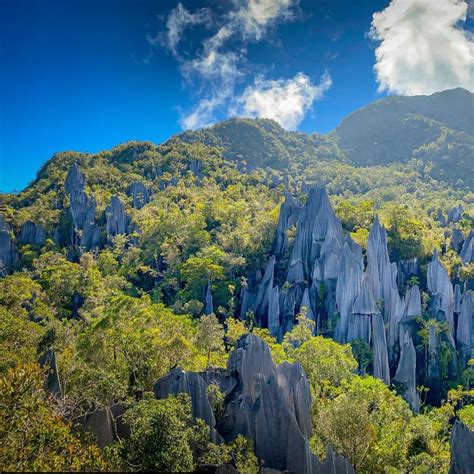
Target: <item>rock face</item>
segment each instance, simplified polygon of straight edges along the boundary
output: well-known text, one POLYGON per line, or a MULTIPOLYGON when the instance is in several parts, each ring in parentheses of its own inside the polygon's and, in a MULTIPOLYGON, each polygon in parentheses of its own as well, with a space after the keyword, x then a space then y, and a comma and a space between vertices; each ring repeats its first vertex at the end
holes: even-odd
POLYGON ((288 248, 288 238, 287 231, 296 225, 302 206, 291 194, 287 193, 285 195, 285 200, 281 206, 274 247, 274 253, 277 258, 281 258, 288 248))
POLYGON ((453 287, 446 270, 441 263, 438 256, 438 252, 435 250, 432 261, 428 264, 427 281, 428 288, 431 294, 430 311, 433 317, 441 322, 447 322, 449 326, 449 339, 454 348, 455 344, 453 335, 454 331, 454 298, 453 287))
POLYGON ((149 193, 147 189, 143 183, 139 181, 133 181, 129 188, 128 193, 132 198, 132 206, 136 209, 140 209, 144 206, 149 203, 150 199, 149 193))
POLYGON ((99 246, 100 240, 100 228, 95 222, 96 203, 93 197, 88 197, 85 191, 85 187, 86 181, 85 176, 79 169, 76 162, 71 167, 68 173, 65 184, 65 192, 69 197, 72 222, 72 230, 71 241, 74 246, 87 251, 99 246))
POLYGON ((471 230, 469 234, 464 241, 460 252, 460 256, 463 261, 465 264, 474 263, 474 230, 471 230))
POLYGON ((229 441, 241 434, 252 439, 257 457, 266 468, 302 473, 349 473, 354 471, 345 459, 336 456, 330 450, 324 463, 320 462, 311 451, 309 445, 309 436, 311 432, 311 398, 308 381, 300 364, 283 363, 277 367, 273 363, 268 345, 256 336, 250 334, 242 337, 229 358, 226 375, 213 373, 195 374, 176 369, 157 382, 154 389, 157 398, 164 398, 171 394, 184 392, 190 395, 193 406, 193 414, 205 420, 224 440, 229 441), (220 420, 216 420, 207 396, 207 387, 211 380, 216 380, 225 395, 225 410, 220 420))
POLYGON ((290 282, 299 282, 310 281, 313 272, 314 260, 319 259, 322 246, 328 233, 341 243, 343 239, 343 234, 342 227, 333 210, 326 192, 323 188, 315 187, 310 189, 307 201, 299 216, 297 226, 296 237, 292 253, 290 259, 287 280, 290 282))
POLYGON ((43 245, 46 239, 46 231, 42 225, 37 225, 31 221, 27 221, 21 228, 19 240, 22 245, 43 245))
POLYGON ((461 422, 457 420, 454 425, 451 435, 450 443, 451 445, 451 455, 450 474, 472 474, 474 471, 474 432, 469 430, 469 428, 461 422))
POLYGON ((402 396, 409 404, 413 411, 413 412, 418 413, 419 409, 419 397, 416 388, 416 353, 411 336, 406 332, 403 337, 402 343, 401 354, 396 373, 393 380, 397 383, 402 385, 402 396))
POLYGON ((3 223, 4 230, 0 230, 0 277, 3 270, 7 273, 11 272, 18 260, 18 255, 15 244, 12 239, 9 230, 6 230, 8 225, 9 224, 3 223))
POLYGON ((469 290, 463 295, 459 313, 456 336, 458 348, 459 360, 463 368, 469 359, 473 356, 474 348, 474 307, 473 303, 472 292, 469 290))
POLYGON ((131 220, 127 213, 126 214, 125 208, 121 200, 116 196, 112 196, 110 205, 106 208, 105 212, 106 218, 106 232, 109 240, 118 235, 124 235, 130 233, 131 229, 131 220))

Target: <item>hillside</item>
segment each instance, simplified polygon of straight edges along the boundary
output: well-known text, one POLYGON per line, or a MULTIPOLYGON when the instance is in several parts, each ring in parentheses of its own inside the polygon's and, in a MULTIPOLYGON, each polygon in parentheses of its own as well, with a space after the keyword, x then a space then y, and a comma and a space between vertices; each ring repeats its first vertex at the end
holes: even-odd
MULTIPOLYGON (((470 154, 460 161, 460 148, 470 151, 473 124, 443 110, 448 97, 465 94, 458 90, 422 98, 386 98, 354 113, 329 135, 287 132, 270 120, 233 119, 205 129, 177 134, 164 143, 130 142, 96 154, 58 152, 39 171, 36 179, 21 194, 0 194, 0 342, 2 470, 88 470, 202 472, 263 472, 262 467, 283 471, 333 474, 357 472, 448 472, 449 466, 468 464, 474 424, 472 388, 473 382, 474 197, 468 169, 470 154), (373 125, 385 115, 393 127, 386 136, 373 125), (371 150, 374 133, 386 151, 379 156, 371 150), (459 147, 448 145, 446 136, 458 141, 459 147), (347 133, 360 126, 360 133, 347 133)), ((459 114, 468 113, 462 102, 459 114)))
MULTIPOLYGON (((277 123, 267 120, 233 119, 196 132, 184 132, 178 138, 190 142, 198 141, 222 148, 225 158, 236 161, 243 161, 250 167, 268 167, 284 170, 313 165, 323 160, 336 160, 360 166, 373 166, 400 163, 416 162, 432 177, 472 191, 474 187, 473 169, 474 161, 474 95, 463 89, 455 89, 427 96, 405 97, 391 97, 376 101, 354 112, 344 119, 334 131, 326 135, 286 132, 277 123)), ((312 171, 304 169, 306 175, 312 171)))

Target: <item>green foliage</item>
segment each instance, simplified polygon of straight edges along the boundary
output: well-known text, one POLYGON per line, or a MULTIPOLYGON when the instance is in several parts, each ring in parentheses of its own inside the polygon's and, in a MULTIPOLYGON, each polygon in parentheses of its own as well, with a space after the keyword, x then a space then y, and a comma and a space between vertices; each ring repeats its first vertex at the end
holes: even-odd
POLYGON ((196 423, 192 417, 190 401, 186 396, 179 395, 162 400, 146 399, 138 403, 126 412, 125 421, 130 427, 130 437, 124 442, 123 455, 129 465, 135 469, 150 471, 183 472, 192 472, 195 466, 191 445, 196 439, 195 427, 196 423))
POLYGON ((0 441, 2 448, 0 467, 2 471, 47 471, 51 472, 70 471, 89 471, 112 470, 115 468, 106 462, 99 448, 87 440, 82 439, 72 431, 71 425, 61 420, 48 400, 42 388, 44 373, 36 364, 23 363, 8 369, 0 377, 0 441))

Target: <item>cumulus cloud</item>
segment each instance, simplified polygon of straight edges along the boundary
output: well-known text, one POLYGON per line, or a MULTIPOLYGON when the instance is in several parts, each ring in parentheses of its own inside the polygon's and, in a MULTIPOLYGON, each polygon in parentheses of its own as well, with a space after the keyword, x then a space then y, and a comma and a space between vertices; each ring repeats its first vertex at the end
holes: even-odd
POLYGON ((303 73, 296 74, 292 79, 266 80, 262 77, 257 77, 254 84, 246 88, 242 95, 237 100, 237 107, 236 112, 240 115, 263 118, 271 118, 280 123, 284 128, 292 130, 296 128, 312 105, 315 100, 321 99, 325 91, 329 89, 332 83, 330 76, 327 72, 321 77, 319 84, 313 84, 310 78, 303 73))
POLYGON ((330 76, 325 76, 324 84, 314 85, 308 77, 301 73, 297 74, 293 79, 270 81, 259 76, 251 87, 248 87, 237 100, 238 90, 248 76, 247 51, 249 44, 264 40, 279 23, 291 21, 297 18, 299 0, 234 0, 228 4, 232 7, 221 13, 212 13, 207 9, 200 9, 193 12, 189 11, 179 3, 170 13, 166 19, 166 32, 160 37, 148 39, 155 44, 163 44, 160 38, 165 37, 164 42, 178 60, 183 78, 193 91, 197 102, 193 108, 182 115, 180 123, 183 128, 196 128, 211 124, 217 119, 236 112, 250 116, 269 116, 278 120, 281 124, 290 128, 296 127, 312 104, 330 83, 330 76), (207 36, 192 54, 180 54, 179 50, 186 28, 195 25, 203 25, 214 28, 214 33, 207 36), (270 108, 278 111, 270 115, 270 108))
POLYGON ((474 44, 472 35, 462 29, 461 25, 466 19, 468 4, 463 0, 392 0, 386 9, 373 15, 370 36, 381 43, 375 50, 376 62, 374 67, 380 91, 384 90, 405 95, 429 94, 442 90, 457 87, 473 89, 474 44))

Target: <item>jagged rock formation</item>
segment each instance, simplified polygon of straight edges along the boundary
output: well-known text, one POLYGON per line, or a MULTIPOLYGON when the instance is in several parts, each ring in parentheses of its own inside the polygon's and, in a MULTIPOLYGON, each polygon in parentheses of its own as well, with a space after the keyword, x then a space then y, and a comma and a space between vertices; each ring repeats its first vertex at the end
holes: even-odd
POLYGON ((27 221, 26 223, 21 226, 19 241, 23 245, 43 245, 46 239, 46 230, 42 225, 38 225, 31 221, 27 221))
POLYGON ((71 241, 73 245, 87 251, 99 246, 100 240, 100 228, 95 222, 96 204, 94 198, 87 195, 85 191, 85 187, 86 181, 85 176, 79 169, 76 162, 71 167, 68 173, 65 184, 65 192, 69 197, 72 222, 72 230, 71 241))
POLYGON ((446 270, 441 263, 439 259, 437 250, 435 250, 433 257, 428 266, 427 279, 428 288, 431 294, 430 311, 434 318, 441 322, 447 322, 449 326, 449 332, 448 336, 453 347, 455 346, 453 334, 454 330, 454 298, 453 287, 446 270))
POLYGON ((458 228, 454 227, 452 231, 450 242, 450 246, 455 252, 459 253, 462 247, 463 241, 464 240, 462 231, 458 228))
MULTIPOLYGON (((387 232, 376 216, 369 234, 365 265, 362 250, 349 236, 343 236, 342 227, 334 212, 324 189, 315 187, 310 189, 304 207, 287 193, 281 208, 273 250, 262 275, 260 270, 250 273, 241 294, 241 318, 245 319, 249 311, 253 312, 259 325, 267 328, 274 337, 281 341, 285 333, 294 327, 296 315, 304 310, 307 317, 315 322, 315 333, 326 333, 340 343, 362 341, 372 348, 373 358, 368 371, 389 385, 392 381, 402 387, 404 396, 416 412, 419 404, 416 386, 422 384, 430 386, 432 400, 440 400, 443 388, 440 379, 440 349, 447 340, 453 349, 463 347, 459 362, 464 365, 472 351, 472 297, 462 294, 460 286, 455 290, 446 270, 441 263, 436 252, 428 266, 427 287, 429 294, 428 317, 441 323, 447 323, 448 331, 446 335, 433 327, 428 327, 427 352, 418 355, 415 348, 423 344, 419 334, 421 317, 424 313, 419 283, 425 285, 419 261, 415 259, 391 262, 387 245, 387 232), (296 234, 292 249, 287 238, 287 231, 295 225, 296 234), (417 369, 417 357, 425 364, 426 370, 417 369)), ((456 231, 452 243, 468 261, 472 252, 473 232, 463 241, 456 231)), ((451 375, 457 370, 455 357, 451 360, 448 371, 451 375)), ((463 211, 450 212, 450 222, 455 221, 463 211)))
POLYGON ((450 442, 451 447, 450 448, 451 455, 450 474, 472 474, 474 471, 474 432, 461 422, 457 420, 454 425, 451 435, 450 442))
POLYGON ((106 232, 109 240, 118 235, 125 235, 131 233, 131 219, 127 213, 126 214, 125 208, 121 200, 116 196, 112 196, 110 204, 105 210, 106 220, 106 232))
POLYGON ((285 193, 285 200, 281 206, 274 247, 274 253, 277 258, 281 258, 288 248, 288 230, 296 225, 302 207, 301 203, 294 198, 290 193, 285 193))
POLYGON ((132 206, 136 209, 140 209, 144 206, 149 203, 150 199, 149 193, 147 189, 143 183, 139 181, 135 181, 131 183, 128 192, 129 196, 131 196, 132 200, 132 206))
POLYGON ((465 264, 474 263, 474 230, 471 230, 469 234, 464 241, 460 252, 460 256, 463 261, 465 264))
POLYGON ((474 346, 474 316, 472 296, 472 292, 469 290, 463 295, 459 310, 456 337, 458 348, 459 359, 463 367, 472 356, 473 358, 474 346))
POLYGON ((464 211, 464 207, 461 205, 457 206, 456 206, 449 211, 448 213, 448 217, 447 221, 449 225, 449 223, 454 223, 458 222, 462 219, 462 215, 464 211))
POLYGON ((210 314, 214 312, 213 297, 212 298, 211 287, 211 283, 209 280, 206 286, 205 296, 205 300, 204 313, 206 314, 210 314))
POLYGON ((413 277, 419 279, 420 275, 420 265, 417 258, 413 258, 406 260, 401 260, 397 262, 397 283, 399 288, 402 289, 406 286, 409 280, 413 277))
POLYGON ((14 267, 18 260, 18 253, 16 249, 16 245, 12 239, 11 233, 11 229, 10 225, 6 222, 0 213, 0 276, 2 276, 2 272, 8 273, 12 271, 14 267))
POLYGON ((418 414, 419 408, 419 397, 416 388, 416 353, 411 336, 406 331, 401 342, 402 342, 401 354, 396 373, 393 380, 397 384, 402 385, 402 396, 407 401, 414 412, 418 414))
POLYGON ((156 383, 154 391, 157 398, 164 398, 169 395, 183 392, 189 394, 193 405, 193 415, 202 418, 210 425, 215 436, 221 436, 227 442, 241 434, 252 439, 257 457, 263 463, 265 468, 302 473, 348 473, 354 471, 347 461, 330 451, 324 462, 319 461, 310 449, 308 439, 311 432, 311 398, 308 381, 300 364, 283 363, 277 367, 273 363, 268 345, 256 336, 249 334, 242 337, 229 358, 226 373, 218 372, 208 372, 201 374, 185 372, 180 369, 175 369, 156 383), (225 409, 221 419, 216 420, 207 395, 208 383, 217 383, 225 395, 225 409))

